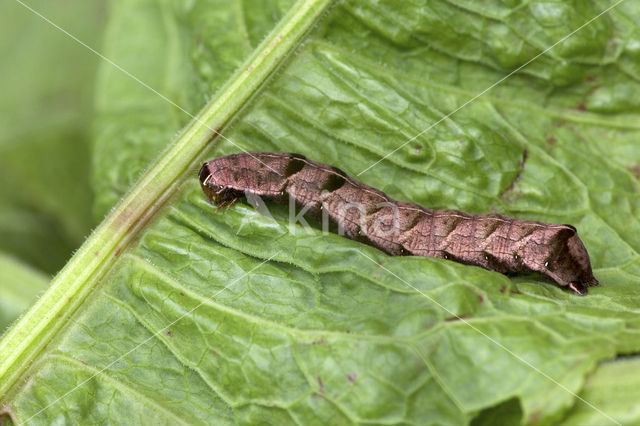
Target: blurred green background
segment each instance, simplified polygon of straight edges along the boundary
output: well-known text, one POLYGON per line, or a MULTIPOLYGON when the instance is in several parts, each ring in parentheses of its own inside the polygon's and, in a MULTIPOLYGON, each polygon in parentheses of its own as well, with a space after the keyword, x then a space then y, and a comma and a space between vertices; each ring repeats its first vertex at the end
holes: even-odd
MULTIPOLYGON (((93 196, 89 181, 91 169, 91 126, 93 90, 99 57, 91 52, 14 0, 0 3, 2 22, 0 26, 0 110, 0 335, 24 309, 30 305, 98 222, 91 214, 93 196)), ((105 1, 97 0, 29 0, 26 4, 89 45, 99 50, 104 26, 108 12, 105 1)))

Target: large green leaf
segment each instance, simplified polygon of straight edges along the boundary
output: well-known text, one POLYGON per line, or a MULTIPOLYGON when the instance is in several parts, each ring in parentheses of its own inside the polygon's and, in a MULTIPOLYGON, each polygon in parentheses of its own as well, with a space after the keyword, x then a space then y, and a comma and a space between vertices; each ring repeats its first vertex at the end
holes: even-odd
MULTIPOLYGON (((615 362, 604 362, 593 375, 588 378, 584 385, 582 396, 586 399, 600 407, 606 407, 608 413, 615 416, 622 424, 636 424, 638 417, 638 405, 633 402, 639 399, 638 391, 640 387, 638 381, 640 377, 637 373, 640 366, 638 357, 627 359, 620 359, 615 362)), ((561 424, 570 425, 598 424, 602 422, 597 413, 585 405, 576 405, 563 420, 561 424)))
MULTIPOLYGON (((288 2, 115 2, 105 51, 185 109, 196 110, 214 89, 219 91, 132 187, 38 302, 4 338, 0 360, 0 392, 8 409, 19 422, 300 423, 396 422, 446 424, 503 422, 632 423, 640 421, 639 413, 620 409, 620 405, 636 403, 634 392, 607 399, 608 375, 635 375, 632 369, 612 371, 607 363, 585 382, 600 361, 640 351, 638 236, 638 91, 640 2, 627 0, 407 145, 403 144, 612 4, 607 2, 428 2, 346 2, 300 1, 287 10, 288 2), (458 208, 478 213, 498 211, 522 218, 575 224, 590 253, 601 286, 582 299, 534 276, 513 278, 437 259, 393 257, 338 236, 287 224, 287 209, 271 208, 275 221, 242 204, 216 213, 201 193, 195 174, 201 160, 245 149, 298 152, 357 174, 398 147, 402 147, 359 177, 396 198, 438 208, 458 208), (233 75, 230 71, 254 49, 233 75)), ((179 110, 104 66, 98 102, 96 187, 102 191, 95 210, 100 213, 115 201, 186 119, 179 110)))

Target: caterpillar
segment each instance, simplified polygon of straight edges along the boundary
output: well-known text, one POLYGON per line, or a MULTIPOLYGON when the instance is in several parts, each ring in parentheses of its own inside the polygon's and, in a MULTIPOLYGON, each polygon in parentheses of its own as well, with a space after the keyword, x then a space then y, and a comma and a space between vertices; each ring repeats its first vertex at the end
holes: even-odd
POLYGON ((220 206, 230 206, 243 197, 255 197, 283 204, 293 203, 311 217, 325 217, 331 226, 346 237, 375 247, 390 255, 399 256, 409 255, 442 258, 468 265, 473 265, 508 275, 519 273, 536 273, 579 295, 587 294, 589 286, 600 285, 593 275, 589 256, 574 227, 516 219, 498 214, 477 215, 454 210, 434 210, 411 203, 394 200, 381 191, 357 181, 338 168, 309 160, 302 155, 291 153, 246 152, 217 158, 204 164, 199 173, 201 186, 209 201, 220 206))

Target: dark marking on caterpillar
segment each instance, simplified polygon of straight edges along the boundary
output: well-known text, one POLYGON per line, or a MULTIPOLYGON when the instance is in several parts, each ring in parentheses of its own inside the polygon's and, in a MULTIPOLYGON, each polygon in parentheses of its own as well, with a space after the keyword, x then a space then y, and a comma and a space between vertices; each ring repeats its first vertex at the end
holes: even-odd
POLYGON ((299 172, 305 165, 304 157, 300 156, 292 156, 285 169, 284 176, 289 177, 299 172))
POLYGON ((253 152, 236 154, 217 158, 204 164, 199 173, 202 188, 210 201, 218 206, 231 205, 244 196, 249 195, 281 203, 292 201, 305 208, 307 214, 318 217, 325 213, 331 225, 340 229, 342 235, 373 246, 391 255, 407 255, 442 258, 506 274, 523 273, 537 273, 581 295, 587 294, 587 287, 599 285, 592 272, 589 256, 574 227, 570 225, 560 225, 516 219, 497 214, 478 215, 452 210, 432 210, 415 204, 393 200, 381 191, 354 180, 337 168, 309 160, 298 154, 253 152))
POLYGON ((337 173, 335 174, 330 174, 325 181, 319 190, 324 191, 332 192, 340 189, 346 182, 346 178, 342 175, 337 173))

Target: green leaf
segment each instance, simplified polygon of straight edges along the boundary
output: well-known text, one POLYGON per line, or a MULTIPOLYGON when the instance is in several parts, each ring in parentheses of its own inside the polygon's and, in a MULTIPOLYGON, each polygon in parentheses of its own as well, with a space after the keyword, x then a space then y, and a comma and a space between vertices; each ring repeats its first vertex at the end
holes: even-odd
MULTIPOLYGON (((0 63, 0 175, 0 250, 19 258, 48 274, 57 272, 89 233, 94 224, 91 217, 92 190, 89 184, 91 158, 89 136, 93 87, 98 58, 87 54, 84 48, 70 41, 68 37, 38 18, 16 1, 0 4, 0 14, 3 18, 3 24, 0 28, 0 53, 3 59, 0 63)), ((99 37, 102 20, 97 0, 61 4, 39 0, 27 2, 90 44, 95 44, 99 37)), ((0 298, 3 289, 0 282, 0 298)))
MULTIPOLYGON (((115 2, 106 42, 106 53, 138 71, 133 73, 189 111, 200 107, 207 93, 218 92, 139 179, 33 307, 0 341, 0 395, 18 422, 289 423, 377 423, 488 424, 499 421, 530 423, 639 421, 619 407, 636 403, 634 393, 606 399, 608 365, 601 361, 640 351, 638 240, 638 110, 637 2, 624 2, 471 103, 465 103, 609 6, 599 2, 504 4, 463 1, 414 3, 348 1, 342 2, 300 1, 287 10, 285 2, 115 2), (575 224, 591 254, 596 276, 604 285, 581 299, 536 276, 510 277, 438 259, 393 257, 339 236, 287 223, 288 209, 270 206, 273 220, 242 204, 216 213, 201 192, 195 173, 204 159, 242 150, 295 151, 342 169, 379 188, 395 198, 438 208, 456 208, 481 214, 496 211, 522 218, 575 224), (464 104, 453 116, 437 122, 464 104)), ((179 110, 104 66, 100 83, 94 183, 100 192, 95 211, 102 212, 119 197, 171 135, 186 121, 179 110)))
POLYGON ((0 299, 0 332, 2 332, 25 310, 31 305, 39 293, 45 289, 50 279, 38 271, 29 267, 11 256, 4 253, 0 253, 0 282, 2 285, 2 296, 0 299))
MULTIPOLYGON (((638 400, 638 391, 640 387, 638 381, 640 377, 637 373, 640 361, 637 357, 624 359, 603 363, 585 383, 581 394, 583 398, 601 407, 607 407, 608 413, 615 416, 622 424, 637 424, 640 418, 638 407, 632 402, 638 400)), ((561 424, 568 425, 596 425, 601 423, 601 419, 586 405, 580 404, 572 408, 561 424)))

